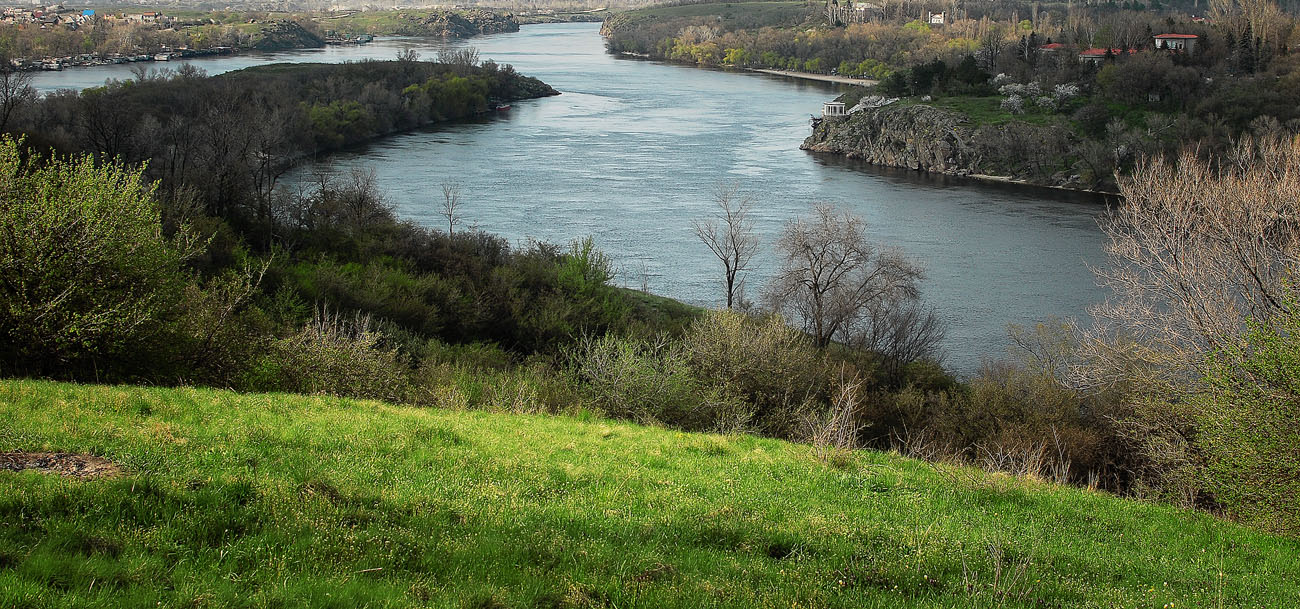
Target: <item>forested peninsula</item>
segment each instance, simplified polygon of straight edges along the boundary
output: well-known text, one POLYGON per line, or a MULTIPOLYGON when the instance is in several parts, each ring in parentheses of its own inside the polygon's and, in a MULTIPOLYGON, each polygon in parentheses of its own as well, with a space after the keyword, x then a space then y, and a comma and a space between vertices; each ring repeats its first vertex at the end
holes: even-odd
POLYGON ((118 82, 82 91, 60 91, 17 109, 10 118, 9 130, 27 134, 28 145, 69 153, 89 152, 130 163, 148 162, 147 177, 163 180, 164 187, 181 184, 224 206, 245 195, 264 201, 275 188, 277 178, 299 158, 329 153, 382 136, 493 111, 499 103, 559 94, 537 79, 518 74, 512 66, 487 61, 480 64, 468 49, 454 64, 405 60, 326 64, 276 64, 251 68, 210 77, 189 66, 177 71, 150 72, 143 80, 118 82))

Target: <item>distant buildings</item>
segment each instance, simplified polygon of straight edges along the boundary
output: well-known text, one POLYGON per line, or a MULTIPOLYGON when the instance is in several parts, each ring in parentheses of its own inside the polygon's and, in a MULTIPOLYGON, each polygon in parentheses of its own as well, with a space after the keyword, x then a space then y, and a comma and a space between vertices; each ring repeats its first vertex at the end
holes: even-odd
MULTIPOLYGON (((1186 52, 1191 54, 1200 36, 1191 34, 1167 33, 1154 36, 1154 49, 1160 51, 1186 52)), ((1142 49, 1102 48, 1089 48, 1081 50, 1076 55, 1081 62, 1098 64, 1109 58, 1136 54, 1142 49)), ((1062 43, 1049 43, 1038 46, 1038 52, 1046 54, 1055 54, 1070 51, 1072 47, 1062 43)))

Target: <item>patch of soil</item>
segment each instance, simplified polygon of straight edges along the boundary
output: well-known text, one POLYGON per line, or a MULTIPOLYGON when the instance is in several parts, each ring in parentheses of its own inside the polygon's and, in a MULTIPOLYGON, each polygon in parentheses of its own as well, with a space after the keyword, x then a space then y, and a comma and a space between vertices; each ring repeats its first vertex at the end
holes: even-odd
POLYGON ((0 471, 14 471, 33 470, 47 474, 55 474, 84 479, 122 476, 122 469, 116 464, 104 458, 90 455, 55 452, 0 452, 0 471))

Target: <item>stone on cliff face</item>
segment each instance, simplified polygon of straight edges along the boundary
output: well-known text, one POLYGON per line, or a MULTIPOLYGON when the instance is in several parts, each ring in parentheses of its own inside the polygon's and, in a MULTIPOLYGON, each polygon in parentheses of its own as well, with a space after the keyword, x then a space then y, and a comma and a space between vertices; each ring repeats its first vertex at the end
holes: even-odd
POLYGON ((975 151, 965 143, 970 140, 969 127, 962 125, 966 117, 958 113, 923 105, 887 105, 855 112, 844 120, 823 121, 801 147, 807 150, 835 153, 861 159, 874 164, 945 173, 974 169, 975 151))
POLYGON ((477 35, 519 31, 519 24, 512 14, 502 14, 480 9, 470 9, 462 11, 438 10, 426 13, 403 13, 398 16, 407 22, 399 29, 398 34, 417 36, 436 36, 446 38, 465 38, 477 35))
POLYGON ((255 49, 265 51, 273 51, 303 48, 320 48, 325 46, 324 40, 320 37, 304 28, 295 21, 287 20, 276 20, 262 28, 259 39, 251 46, 255 49))

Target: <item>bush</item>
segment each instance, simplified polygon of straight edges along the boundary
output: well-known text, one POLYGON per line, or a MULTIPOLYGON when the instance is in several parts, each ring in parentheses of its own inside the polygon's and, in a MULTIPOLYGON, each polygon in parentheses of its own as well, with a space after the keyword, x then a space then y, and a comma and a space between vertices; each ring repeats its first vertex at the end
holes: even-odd
POLYGON ((472 409, 529 414, 556 414, 579 415, 587 412, 585 400, 571 378, 547 363, 536 361, 523 365, 505 368, 491 364, 487 367, 479 367, 467 362, 473 358, 472 353, 467 360, 440 361, 432 358, 423 362, 413 376, 409 399, 413 404, 462 410, 472 409))
POLYGON ((324 394, 398 402, 406 396, 408 368, 395 350, 383 348, 382 335, 372 330, 369 317, 358 314, 349 319, 339 314, 321 310, 302 330, 287 338, 273 341, 268 351, 251 373, 248 383, 253 390, 314 394, 324 394))
POLYGON ((1203 474, 1206 490, 1231 513, 1254 524, 1289 534, 1300 533, 1300 416, 1300 341, 1296 340, 1300 327, 1300 315, 1291 310, 1273 330, 1255 325, 1248 336, 1246 345, 1226 351, 1211 359, 1207 377, 1208 389, 1197 398, 1193 410, 1197 432, 1194 443, 1205 460, 1203 474))
POLYGON ((153 187, 141 180, 142 168, 133 169, 117 163, 97 164, 91 156, 49 159, 46 163, 20 159, 20 141, 0 137, 0 226, 0 300, 0 356, 12 366, 33 374, 64 373, 72 368, 130 367, 146 349, 145 344, 161 330, 159 322, 172 310, 185 283, 180 270, 185 259, 198 249, 195 240, 184 230, 171 239, 164 235, 159 208, 153 197, 153 187))
POLYGON ((584 339, 569 354, 571 367, 596 404, 609 415, 645 423, 665 425, 690 430, 729 431, 743 427, 752 415, 738 400, 730 398, 714 387, 700 381, 691 371, 689 362, 679 345, 664 340, 647 341, 608 336, 584 339))
POLYGON ((828 368, 824 359, 806 335, 788 326, 776 315, 754 317, 730 311, 710 311, 695 321, 687 330, 681 342, 685 357, 696 375, 707 383, 724 389, 750 405, 753 410, 752 426, 762 433, 776 437, 795 438, 804 432, 801 428, 811 404, 825 401, 830 392, 828 368))

